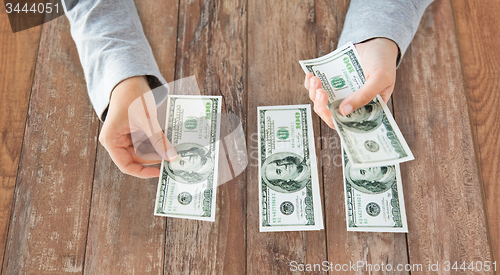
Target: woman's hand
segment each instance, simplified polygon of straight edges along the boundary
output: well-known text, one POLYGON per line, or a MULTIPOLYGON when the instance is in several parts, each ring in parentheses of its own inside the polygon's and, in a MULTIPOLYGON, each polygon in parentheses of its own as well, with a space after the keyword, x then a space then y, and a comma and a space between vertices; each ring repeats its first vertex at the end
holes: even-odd
POLYGON ((164 136, 156 116, 156 106, 153 95, 145 77, 141 76, 127 79, 119 83, 112 92, 107 115, 100 134, 99 140, 103 146, 108 152, 112 160, 123 173, 142 178, 146 178, 159 177, 160 173, 159 169, 155 167, 144 167, 143 164, 149 164, 158 163, 162 158, 171 161, 177 157, 177 153, 171 144, 164 136), (155 158, 145 154, 141 154, 135 149, 145 140, 154 147, 155 158), (134 142, 136 146, 134 149, 134 142))
MULTIPOLYGON (((359 53, 366 80, 365 84, 361 88, 344 99, 339 108, 340 112, 344 117, 353 111, 367 104, 379 94, 386 103, 389 100, 394 88, 396 75, 396 62, 398 54, 398 47, 394 41, 384 38, 375 38, 362 43, 355 44, 355 46, 359 53)), ((314 103, 314 110, 330 128, 334 128, 331 113, 327 106, 328 98, 326 91, 322 89, 320 79, 307 72, 304 85, 309 91, 310 98, 314 103)))

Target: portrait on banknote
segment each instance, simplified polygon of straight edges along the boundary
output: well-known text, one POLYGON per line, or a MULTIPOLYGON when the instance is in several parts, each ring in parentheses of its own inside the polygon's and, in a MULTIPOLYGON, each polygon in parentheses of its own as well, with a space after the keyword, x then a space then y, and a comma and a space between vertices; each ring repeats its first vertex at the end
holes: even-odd
POLYGON ((338 100, 332 103, 332 109, 334 109, 333 115, 335 116, 336 120, 341 126, 349 129, 354 132, 368 132, 375 129, 382 124, 383 114, 384 116, 383 108, 373 100, 368 104, 354 111, 346 116, 341 115, 339 111, 339 105, 344 100, 338 100))
POLYGON ((214 152, 210 152, 207 148, 199 144, 193 143, 184 143, 174 146, 179 156, 173 161, 167 163, 166 168, 168 175, 177 181, 184 183, 197 183, 207 179, 210 174, 213 170, 214 160, 214 152))
POLYGON ((262 179, 268 186, 270 188, 278 192, 285 193, 290 193, 295 192, 303 188, 311 179, 311 175, 310 166, 307 160, 296 154, 289 152, 280 152, 269 156, 262 165, 262 179))
POLYGON ((348 183, 355 189, 361 192, 368 194, 377 194, 382 193, 390 189, 393 184, 396 183, 396 171, 394 166, 371 167, 369 168, 353 168, 348 161, 345 166, 345 177, 348 183))

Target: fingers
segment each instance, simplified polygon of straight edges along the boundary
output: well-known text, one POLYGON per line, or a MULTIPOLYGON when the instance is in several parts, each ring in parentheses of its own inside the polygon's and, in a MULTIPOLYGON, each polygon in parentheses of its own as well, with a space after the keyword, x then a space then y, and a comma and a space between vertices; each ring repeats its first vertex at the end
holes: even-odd
POLYGON ((131 136, 137 156, 143 159, 152 160, 158 160, 165 159, 169 161, 173 160, 177 157, 177 153, 171 144, 166 138, 159 124, 156 113, 156 106, 152 92, 147 92, 135 100, 130 106, 128 112, 131 132, 131 136), (154 154, 155 151, 158 154, 154 154))
MULTIPOLYGON (((348 115, 353 111, 359 108, 364 106, 374 99, 376 96, 392 86, 393 88, 393 84, 391 82, 390 76, 382 72, 371 75, 372 76, 368 78, 363 86, 358 90, 347 97, 342 102, 339 107, 339 112, 344 116, 348 115)), ((386 100, 386 98, 383 99, 386 100)))
POLYGON ((155 150, 161 157, 166 159, 167 161, 171 161, 177 158, 177 153, 173 146, 167 139, 162 131, 156 116, 152 116, 148 118, 148 124, 138 126, 146 133, 155 133, 151 135, 150 134, 149 139, 155 150))
POLYGON ((120 170, 122 172, 129 175, 141 178, 151 178, 160 176, 160 170, 155 167, 145 167, 134 160, 130 152, 129 152, 124 148, 115 147, 107 148, 105 147, 114 163, 115 163, 120 170))
POLYGON ((321 88, 321 82, 319 78, 315 76, 314 76, 310 78, 309 92, 309 96, 312 101, 315 101, 316 99, 316 91, 321 88))
POLYGON ((304 84, 305 88, 308 89, 309 89, 310 81, 310 80, 313 75, 312 73, 306 73, 304 84))
POLYGON ((394 89, 394 85, 392 85, 382 91, 380 94, 380 95, 386 104, 387 104, 391 97, 392 93, 394 89))
POLYGON ((149 165, 161 163, 162 158, 160 160, 158 154, 154 149, 152 150, 148 150, 151 152, 143 154, 142 151, 139 157, 136 153, 136 149, 131 146, 124 149, 131 155, 133 162, 142 165, 149 165))
POLYGON ((152 135, 149 139, 154 148, 157 153, 168 161, 172 161, 176 159, 178 155, 176 151, 173 146, 164 135, 163 130, 152 135))
POLYGON ((331 113, 327 106, 328 102, 328 97, 326 93, 327 92, 322 89, 318 89, 315 94, 314 105, 314 110, 321 118, 330 128, 335 129, 334 123, 333 122, 331 113))
POLYGON ((305 78, 304 85, 307 90, 308 88, 310 100, 314 102, 314 110, 321 118, 330 128, 335 129, 330 110, 329 110, 327 106, 328 102, 328 97, 325 91, 320 87, 322 87, 320 79, 311 73, 307 73, 305 78))

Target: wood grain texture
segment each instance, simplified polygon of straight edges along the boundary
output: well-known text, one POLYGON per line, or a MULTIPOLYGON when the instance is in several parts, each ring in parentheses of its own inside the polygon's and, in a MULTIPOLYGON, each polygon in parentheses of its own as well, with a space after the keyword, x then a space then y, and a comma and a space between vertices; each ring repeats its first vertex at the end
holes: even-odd
POLYGON ((3 274, 81 274, 83 267, 94 161, 98 127, 98 120, 88 99, 83 74, 75 46, 70 35, 69 24, 64 16, 44 25, 41 39, 31 97, 27 122, 16 185, 12 219, 10 224, 5 257, 3 265, 3 274))
POLYGON ((475 139, 479 156, 479 161, 484 190, 485 201, 490 240, 494 259, 498 259, 500 255, 500 188, 497 183, 500 176, 500 138, 500 112, 498 106, 500 106, 500 96, 498 90, 500 75, 500 54, 497 50, 500 40, 495 34, 500 33, 500 1, 457 1, 453 0, 453 5, 457 30, 459 37, 460 55, 462 62, 467 92, 470 106, 475 139))
MULTIPOLYGON (((98 148, 90 217, 88 238, 85 262, 84 274, 162 274, 164 262, 165 232, 165 218, 153 216, 156 191, 158 179, 144 180, 125 175, 118 169, 109 156, 107 151, 99 144, 98 148)), ((174 77, 177 22, 177 1, 154 1, 136 1, 136 7, 146 35, 160 70, 164 78, 171 81, 174 77)))
POLYGON ((37 53, 40 39, 41 27, 37 27, 20 33, 13 34, 5 9, 0 9, 0 98, 0 267, 2 266, 8 227, 11 215, 11 209, 21 150, 33 77, 37 53))
MULTIPOLYGON (((326 260, 326 237, 325 230, 301 232, 259 232, 259 214, 257 140, 254 136, 257 131, 257 106, 304 104, 310 103, 307 90, 303 86, 304 74, 297 60, 310 58, 315 55, 316 50, 314 46, 316 39, 314 1, 287 1, 283 2, 255 0, 249 1, 248 28, 248 129, 247 133, 250 157, 250 163, 247 169, 247 274, 290 274, 290 262, 294 261, 299 264, 320 263, 326 260)), ((315 137, 319 137, 319 118, 315 116, 313 122, 315 137)), ((319 139, 316 139, 316 150, 319 164, 321 155, 319 144, 319 139)), ((310 274, 319 274, 319 270, 310 274)))
MULTIPOLYGON (((222 95, 222 112, 234 115, 241 121, 244 131, 246 127, 246 95, 244 90, 246 58, 246 2, 241 0, 229 1, 187 1, 181 0, 179 10, 178 43, 177 50, 176 79, 195 75, 202 95, 222 95)), ((217 187, 217 205, 215 222, 210 222, 167 218, 167 227, 165 255, 165 274, 241 274, 245 272, 246 265, 245 218, 246 205, 245 196, 245 172, 231 180, 217 187)), ((227 125, 222 123, 222 133, 227 125)), ((219 157, 225 158, 224 154, 219 157)))
MULTIPOLYGON (((397 265, 404 265, 408 263, 406 240, 406 234, 400 233, 377 233, 347 232, 346 219, 343 174, 340 140, 336 131, 331 129, 326 124, 321 123, 322 158, 323 176, 325 195, 325 211, 328 246, 328 261, 334 265, 361 262, 374 265, 389 264, 394 268, 391 272, 374 271, 368 272, 369 268, 359 268, 359 272, 363 271, 367 274, 405 274, 405 271, 396 271, 397 265)), ((325 55, 336 49, 336 44, 340 36, 345 18, 349 5, 349 1, 338 2, 334 1, 316 1, 316 22, 318 35, 317 42, 317 56, 325 55)), ((346 273, 358 274, 353 271, 346 273)))
MULTIPOLYGON (((409 230, 408 234, 346 232, 340 145, 339 137, 313 114, 325 227, 323 231, 260 233, 258 227, 257 106, 311 103, 303 86, 304 74, 297 61, 324 55, 335 49, 350 1, 304 0, 276 1, 254 0, 170 0, 166 1, 138 0, 136 4, 146 34, 162 74, 168 82, 195 74, 203 95, 223 95, 223 111, 239 117, 246 134, 250 162, 247 171, 218 187, 215 223, 157 217, 152 214, 158 179, 145 181, 126 176, 118 170, 103 147, 97 145, 99 122, 88 100, 82 71, 66 18, 59 18, 43 26, 12 35, 5 11, 0 11, 0 264, 2 274, 290 274, 290 261, 306 264, 328 262, 338 264, 361 261, 371 264, 422 264, 424 275, 429 264, 439 262, 441 275, 459 273, 444 271, 444 262, 492 261, 500 252, 499 190, 496 186, 500 171, 499 112, 497 39, 500 5, 494 1, 435 0, 425 13, 418 31, 398 70, 393 113, 416 159, 401 166, 409 230), (486 198, 487 218, 483 210, 482 195, 486 198)), ((402 272, 369 272, 365 270, 346 274, 406 274, 402 272)), ((494 274, 478 270, 473 274, 494 274)))
POLYGON ((153 216, 154 200, 156 193, 157 179, 144 180, 125 175, 116 166, 111 160, 108 153, 103 147, 99 145, 98 150, 90 216, 88 238, 85 261, 84 274, 161 274, 163 267, 163 260, 165 229, 165 218, 153 216))
MULTIPOLYGON (((415 160, 401 165, 409 230, 408 239, 410 264, 425 264, 438 262, 442 265, 446 261, 453 262, 491 261, 490 247, 488 243, 481 191, 470 126, 467 102, 461 70, 460 59, 450 0, 443 0, 432 3, 423 16, 419 29, 404 57, 397 73, 396 87, 393 96, 395 118, 415 156, 415 160)), ((438 274, 454 274, 453 270, 445 273, 442 269, 438 274)), ((480 274, 493 274, 484 271, 480 274)))
POLYGON ((335 1, 323 0, 315 0, 316 26, 316 30, 317 34, 316 39, 316 53, 318 57, 328 54, 337 48, 337 42, 340 37, 348 8, 349 8, 350 0, 335 1))

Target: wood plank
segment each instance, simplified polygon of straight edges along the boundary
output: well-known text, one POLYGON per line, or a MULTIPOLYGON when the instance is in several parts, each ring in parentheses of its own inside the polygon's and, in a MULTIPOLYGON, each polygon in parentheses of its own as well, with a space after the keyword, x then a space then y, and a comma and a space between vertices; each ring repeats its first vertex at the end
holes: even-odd
MULTIPOLYGON (((396 86, 393 96, 395 118, 415 156, 415 160, 401 165, 402 176, 405 194, 409 228, 408 239, 410 264, 427 264, 439 262, 440 268, 444 268, 444 262, 458 263, 476 261, 492 261, 487 235, 481 191, 472 137, 457 40, 450 0, 434 1, 427 10, 422 19, 419 29, 404 57, 397 73, 396 86)), ((493 274, 483 270, 480 274, 493 274)), ((441 269, 440 274, 449 273, 441 269)))
MULTIPOLYGON (((301 232, 285 232, 259 233, 258 163, 257 154, 257 139, 252 137, 253 133, 257 133, 257 106, 301 104, 310 104, 308 94, 303 85, 304 73, 301 69, 298 60, 314 57, 316 50, 314 46, 316 40, 315 25, 315 10, 314 1, 296 1, 274 2, 257 0, 249 2, 248 18, 248 129, 247 133, 250 156, 250 163, 247 169, 247 196, 248 200, 247 223, 247 274, 288 274, 291 268, 290 263, 294 260, 297 264, 320 263, 326 260, 326 230, 301 232)), ((319 118, 314 116, 313 125, 315 137, 319 137, 319 118)), ((320 139, 315 139, 318 163, 321 163, 320 139)))
MULTIPOLYGON (((90 217, 88 238, 84 274, 162 274, 165 240, 165 218, 153 216, 154 204, 158 179, 143 180, 126 175, 120 172, 103 147, 99 144, 98 148, 90 217)), ((161 72, 167 81, 172 81, 174 76, 178 1, 160 1, 135 1, 139 16, 141 20, 145 34, 151 46, 161 72)))
POLYGON ((337 43, 343 30, 343 26, 348 8, 349 8, 350 0, 335 1, 321 0, 315 0, 316 26, 316 30, 317 34, 316 39, 316 53, 318 57, 328 54, 337 48, 337 43))
POLYGON ((92 196, 92 202, 85 262, 84 274, 160 274, 163 267, 163 258, 165 231, 165 220, 160 217, 153 216, 154 198, 156 194, 157 179, 143 180, 123 174, 111 160, 108 153, 103 147, 99 145, 98 149, 94 184, 92 196))
POLYGON ((41 31, 41 27, 36 27, 23 32, 13 33, 6 11, 1 8, 0 13, 0 102, 0 221, 0 267, 2 266, 5 249, 8 227, 11 215, 11 209, 20 156, 26 120, 30 94, 41 31))
MULTIPOLYGON (((202 95, 223 95, 222 113, 234 114, 242 123, 243 130, 245 130, 246 100, 245 88, 246 76, 246 2, 241 0, 231 1, 205 1, 180 1, 176 73, 176 80, 195 74, 202 95)), ((201 221, 186 220, 171 218, 167 218, 167 230, 164 274, 241 274, 245 272, 246 264, 245 252, 246 254, 245 232, 246 228, 245 213, 246 209, 245 192, 245 172, 230 181, 218 186, 216 218, 214 223, 201 221)), ((222 133, 227 125, 222 124, 222 133)))
POLYGON ((28 116, 15 192, 12 220, 10 225, 2 274, 27 274, 82 273, 88 222, 88 216, 98 128, 98 121, 86 94, 86 87, 76 48, 70 35, 69 24, 64 16, 44 25, 39 50, 28 116))
POLYGON ((459 39, 460 52, 473 125, 473 134, 479 155, 479 164, 484 192, 488 226, 493 258, 497 259, 500 255, 500 189, 497 184, 500 176, 500 140, 500 112, 498 108, 500 104, 500 95, 497 91, 500 77, 499 66, 500 54, 497 50, 499 39, 495 34, 500 33, 500 1, 457 1, 452 1, 455 14, 455 18, 459 39))
MULTIPOLYGON (((328 247, 328 262, 335 264, 331 267, 335 270, 336 264, 345 264, 362 262, 368 264, 377 265, 380 269, 382 263, 386 266, 390 265, 393 270, 387 274, 405 274, 396 270, 399 264, 403 266, 408 263, 406 240, 406 234, 400 233, 377 233, 347 232, 346 225, 343 173, 340 140, 336 131, 331 129, 325 124, 321 122, 321 135, 323 158, 322 164, 325 195, 325 210, 328 247)), ((317 41, 317 56, 325 55, 336 49, 336 45, 341 33, 349 5, 349 1, 338 2, 321 0, 316 2, 316 20, 318 36, 317 41)), ((358 270, 365 271, 370 269, 365 267, 358 270)))

